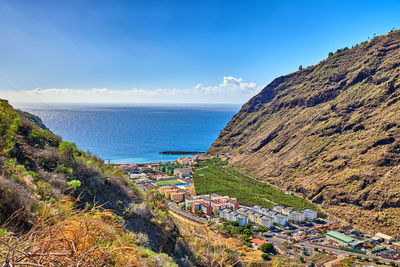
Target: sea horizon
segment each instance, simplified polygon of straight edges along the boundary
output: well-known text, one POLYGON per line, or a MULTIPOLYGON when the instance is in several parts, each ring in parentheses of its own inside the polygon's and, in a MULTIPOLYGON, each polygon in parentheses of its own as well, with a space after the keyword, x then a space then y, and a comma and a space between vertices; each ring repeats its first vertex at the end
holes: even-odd
POLYGON ((14 105, 21 110, 29 112, 40 117, 48 128, 58 135, 62 136, 63 140, 76 143, 80 149, 87 151, 101 158, 107 162, 117 164, 164 162, 173 161, 182 156, 186 157, 191 155, 164 155, 159 153, 163 151, 193 151, 206 152, 230 119, 242 106, 238 104, 210 104, 160 103, 47 103, 20 103, 14 105))

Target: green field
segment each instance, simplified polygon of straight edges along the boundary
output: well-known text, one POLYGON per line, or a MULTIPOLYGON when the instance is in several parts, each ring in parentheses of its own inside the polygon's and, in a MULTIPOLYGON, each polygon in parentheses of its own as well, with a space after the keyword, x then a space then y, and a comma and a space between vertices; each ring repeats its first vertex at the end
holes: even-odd
POLYGON ((175 180, 169 180, 165 181, 161 181, 155 182, 156 185, 161 186, 170 185, 181 184, 182 182, 183 181, 175 180))
POLYGON ((214 158, 199 162, 194 173, 194 183, 197 194, 206 194, 215 193, 221 195, 227 195, 231 197, 235 197, 241 203, 249 205, 260 205, 271 209, 276 203, 282 205, 288 206, 300 211, 307 207, 318 211, 317 207, 304 198, 299 197, 287 194, 270 186, 267 184, 251 178, 243 174, 232 168, 226 166, 227 163, 214 158))

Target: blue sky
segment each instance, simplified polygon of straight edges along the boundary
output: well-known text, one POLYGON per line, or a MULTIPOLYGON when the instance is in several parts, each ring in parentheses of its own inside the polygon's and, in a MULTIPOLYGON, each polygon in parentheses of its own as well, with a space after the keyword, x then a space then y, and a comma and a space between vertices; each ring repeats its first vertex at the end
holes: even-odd
POLYGON ((380 35, 400 26, 400 1, 220 1, 216 0, 146 1, 46 1, 2 0, 0 4, 0 94, 15 102, 28 100, 78 102, 230 102, 243 103, 276 77, 296 71, 299 65, 307 66, 315 64, 327 57, 329 52, 364 41, 375 34, 380 35))

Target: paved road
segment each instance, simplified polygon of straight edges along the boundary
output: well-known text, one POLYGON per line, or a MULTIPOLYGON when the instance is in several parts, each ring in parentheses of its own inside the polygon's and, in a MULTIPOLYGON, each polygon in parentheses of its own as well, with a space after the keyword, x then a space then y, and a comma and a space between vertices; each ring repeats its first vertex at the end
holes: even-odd
POLYGON ((184 211, 178 207, 175 203, 171 202, 167 202, 167 206, 171 209, 176 212, 182 216, 187 217, 185 218, 191 219, 196 222, 204 223, 208 223, 208 220, 202 217, 195 215, 195 214, 184 211))

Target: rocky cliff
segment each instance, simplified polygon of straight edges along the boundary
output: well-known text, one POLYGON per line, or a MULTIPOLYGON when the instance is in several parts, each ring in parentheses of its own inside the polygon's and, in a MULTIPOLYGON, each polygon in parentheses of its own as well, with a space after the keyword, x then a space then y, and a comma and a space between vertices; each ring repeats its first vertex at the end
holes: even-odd
POLYGON ((221 132, 217 139, 208 151, 209 155, 224 154, 230 157, 231 164, 238 166, 244 171, 284 189, 296 192, 321 205, 327 212, 343 219, 350 223, 372 232, 380 230, 390 234, 399 235, 400 219, 400 41, 400 31, 395 31, 386 35, 380 36, 349 49, 341 49, 316 65, 276 79, 268 85, 257 95, 248 101, 221 132))

